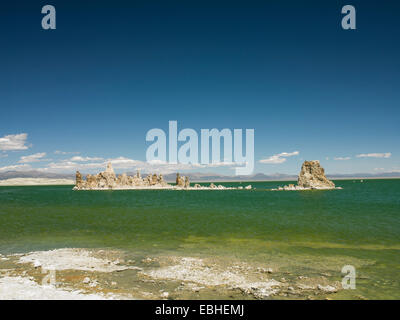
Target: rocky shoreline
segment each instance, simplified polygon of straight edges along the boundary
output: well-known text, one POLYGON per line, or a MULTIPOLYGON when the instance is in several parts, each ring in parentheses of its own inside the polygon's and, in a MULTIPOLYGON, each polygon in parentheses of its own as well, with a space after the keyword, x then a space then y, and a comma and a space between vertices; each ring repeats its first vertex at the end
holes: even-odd
POLYGON ((47 251, 40 251, 2 256, 0 260, 0 299, 141 299, 203 299, 207 298, 252 299, 325 299, 342 289, 337 278, 326 274, 307 276, 287 272, 274 265, 251 263, 219 257, 199 257, 170 255, 135 257, 126 256, 124 252, 116 250, 96 249, 65 248, 47 251), (54 273, 54 283, 43 283, 52 269, 54 273))

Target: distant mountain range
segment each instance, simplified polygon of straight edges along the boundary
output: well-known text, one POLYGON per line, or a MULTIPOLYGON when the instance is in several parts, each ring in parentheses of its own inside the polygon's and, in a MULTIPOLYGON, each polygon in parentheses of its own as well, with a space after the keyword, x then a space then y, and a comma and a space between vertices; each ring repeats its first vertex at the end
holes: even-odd
MULTIPOLYGON (((262 181, 273 180, 280 181, 297 180, 297 175, 277 174, 270 175, 266 175, 262 173, 257 173, 252 175, 244 176, 233 176, 223 175, 212 173, 183 173, 181 174, 189 177, 190 181, 197 182, 208 182, 212 181, 216 182, 231 181, 262 181)), ((168 174, 163 176, 166 181, 175 181, 176 177, 176 174, 168 174)))
POLYGON ((53 173, 49 173, 33 170, 29 171, 12 171, 0 172, 0 180, 10 179, 15 178, 40 178, 59 179, 71 179, 75 180, 75 174, 67 174, 53 173))
MULTIPOLYGON (((247 176, 234 176, 222 175, 214 173, 198 173, 182 173, 182 175, 188 176, 191 182, 202 182, 245 181, 292 181, 297 180, 297 175, 280 174, 279 173, 268 175, 262 173, 258 173, 247 176)), ((32 170, 30 171, 12 171, 0 172, 0 180, 16 178, 38 178, 61 179, 75 179, 75 174, 70 173, 68 174, 43 172, 41 171, 32 170)), ((378 173, 374 174, 366 173, 344 174, 327 174, 328 179, 340 179, 363 178, 400 178, 400 172, 389 172, 385 173, 378 173)), ((164 179, 169 182, 174 182, 176 178, 176 173, 164 175, 164 179)), ((128 172, 127 175, 134 175, 134 172, 128 172)))
MULTIPOLYGON (((189 177, 190 181, 197 182, 208 182, 212 181, 216 182, 241 181, 293 181, 298 179, 298 175, 293 175, 277 173, 268 175, 261 173, 257 173, 252 175, 244 176, 232 176, 222 175, 211 173, 207 174, 199 173, 189 173, 185 174, 182 174, 189 177)), ((331 175, 327 174, 328 179, 340 179, 363 178, 400 178, 400 172, 391 172, 389 173, 370 174, 366 173, 344 174, 335 174, 331 175)), ((164 175, 164 179, 167 181, 175 181, 176 177, 176 174, 167 174, 169 175, 164 175)))

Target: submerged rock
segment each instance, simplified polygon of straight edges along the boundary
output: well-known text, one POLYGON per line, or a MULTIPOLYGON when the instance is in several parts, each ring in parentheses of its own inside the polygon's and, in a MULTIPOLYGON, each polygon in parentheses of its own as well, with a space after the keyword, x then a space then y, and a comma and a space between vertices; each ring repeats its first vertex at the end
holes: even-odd
POLYGON ((337 289, 334 287, 329 285, 325 286, 319 285, 317 286, 318 290, 320 290, 324 292, 332 293, 337 292, 337 289))
POLYGON ((198 289, 193 291, 198 291, 205 287, 224 287, 228 290, 238 290, 245 294, 253 296, 260 299, 266 298, 279 292, 281 283, 275 280, 264 277, 258 277, 254 278, 241 270, 238 270, 232 267, 228 267, 206 261, 202 259, 190 257, 169 257, 171 264, 157 268, 140 272, 139 275, 143 277, 149 277, 157 280, 184 281, 195 285, 198 289))
POLYGON ((132 269, 130 270, 138 269, 138 267, 113 264, 113 261, 102 257, 95 251, 75 248, 65 248, 63 249, 58 249, 47 251, 38 251, 29 253, 21 257, 18 262, 20 264, 32 264, 35 268, 39 266, 47 270, 55 270, 59 271, 66 270, 77 270, 93 272, 107 272, 122 271, 132 269))

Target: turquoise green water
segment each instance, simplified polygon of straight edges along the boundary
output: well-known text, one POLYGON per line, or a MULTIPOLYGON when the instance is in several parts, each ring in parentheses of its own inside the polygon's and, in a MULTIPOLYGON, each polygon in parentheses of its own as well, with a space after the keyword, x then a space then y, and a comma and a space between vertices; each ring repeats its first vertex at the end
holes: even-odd
MULTIPOLYGON (((247 261, 265 261, 281 269, 300 274, 328 272, 340 281, 342 267, 347 264, 355 265, 358 277, 356 290, 344 290, 337 294, 336 298, 353 298, 359 295, 372 299, 379 298, 400 299, 400 180, 364 180, 363 184, 359 180, 335 181, 344 190, 308 191, 271 191, 267 190, 286 183, 280 182, 251 182, 255 190, 193 191, 152 190, 110 191, 72 191, 72 186, 0 187, 0 253, 5 254, 68 247, 116 248, 137 254, 172 254, 206 256, 215 255, 247 261)), ((225 183, 226 186, 237 186, 239 183, 225 183)))

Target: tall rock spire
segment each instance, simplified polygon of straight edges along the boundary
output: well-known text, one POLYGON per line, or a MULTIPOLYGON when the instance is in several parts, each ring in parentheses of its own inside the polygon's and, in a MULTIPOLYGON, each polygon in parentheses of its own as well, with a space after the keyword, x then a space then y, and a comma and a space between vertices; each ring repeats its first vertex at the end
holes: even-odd
POLYGON ((335 184, 331 181, 326 178, 324 170, 320 165, 318 159, 313 161, 305 161, 302 166, 301 171, 298 178, 298 186, 305 188, 335 188, 335 184))
POLYGON ((112 164, 111 162, 108 162, 107 167, 105 172, 109 174, 115 175, 115 173, 113 169, 112 164))

